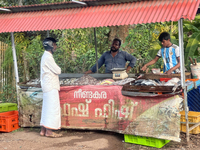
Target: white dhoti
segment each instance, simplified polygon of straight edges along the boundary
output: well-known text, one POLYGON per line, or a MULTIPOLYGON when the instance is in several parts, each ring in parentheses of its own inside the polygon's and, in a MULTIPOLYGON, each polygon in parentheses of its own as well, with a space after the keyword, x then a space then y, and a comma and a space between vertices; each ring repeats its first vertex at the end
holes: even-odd
POLYGON ((40 125, 45 127, 49 129, 60 129, 61 125, 61 118, 60 105, 59 94, 58 90, 54 89, 48 92, 43 93, 43 100, 42 111, 40 125))

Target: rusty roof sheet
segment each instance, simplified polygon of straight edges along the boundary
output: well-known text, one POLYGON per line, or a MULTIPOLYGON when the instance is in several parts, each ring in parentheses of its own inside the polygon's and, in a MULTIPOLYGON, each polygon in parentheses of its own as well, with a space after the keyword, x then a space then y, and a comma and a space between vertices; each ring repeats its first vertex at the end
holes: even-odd
MULTIPOLYGON (((48 10, 61 9, 76 8, 85 7, 96 6, 112 4, 117 4, 131 2, 140 1, 142 0, 80 0, 80 2, 83 2, 87 5, 84 5, 71 1, 56 3, 37 4, 29 5, 15 6, 3 7, 9 9, 13 12, 24 12, 33 11, 48 10)), ((1 9, 0 11, 1 13, 1 9)))
POLYGON ((0 14, 0 33, 5 32, 12 32, 35 31, 45 30, 60 29, 66 29, 85 28, 98 27, 109 26, 130 25, 134 24, 151 23, 169 21, 177 21, 181 18, 186 18, 190 20, 194 20, 199 4, 199 0, 145 0, 147 1, 142 1, 122 3, 110 4, 103 5, 82 7, 45 10, 25 12, 8 13, 0 14))

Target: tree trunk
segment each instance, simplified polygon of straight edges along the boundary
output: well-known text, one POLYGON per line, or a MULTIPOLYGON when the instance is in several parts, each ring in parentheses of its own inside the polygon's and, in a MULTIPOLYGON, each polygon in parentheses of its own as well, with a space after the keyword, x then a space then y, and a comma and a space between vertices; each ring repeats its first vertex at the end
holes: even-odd
POLYGON ((19 6, 22 6, 23 5, 22 0, 19 0, 19 4, 18 2, 19 6))
POLYGON ((123 26, 111 26, 110 29, 109 38, 109 42, 111 45, 114 38, 118 38, 121 39, 122 43, 124 43, 126 39, 127 35, 128 37, 129 31, 128 32, 130 25, 125 25, 123 26))
POLYGON ((27 61, 25 52, 26 48, 24 48, 24 50, 22 52, 23 61, 24 67, 24 82, 31 80, 30 79, 29 71, 28 62, 27 61))

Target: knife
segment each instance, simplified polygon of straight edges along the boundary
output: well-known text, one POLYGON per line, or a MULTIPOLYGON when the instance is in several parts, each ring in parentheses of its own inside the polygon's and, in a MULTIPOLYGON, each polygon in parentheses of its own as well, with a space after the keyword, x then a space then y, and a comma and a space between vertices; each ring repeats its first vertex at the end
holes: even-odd
POLYGON ((189 59, 192 65, 193 65, 193 61, 191 57, 189 57, 189 59))
POLYGON ((195 57, 194 59, 195 65, 197 65, 197 61, 195 57))

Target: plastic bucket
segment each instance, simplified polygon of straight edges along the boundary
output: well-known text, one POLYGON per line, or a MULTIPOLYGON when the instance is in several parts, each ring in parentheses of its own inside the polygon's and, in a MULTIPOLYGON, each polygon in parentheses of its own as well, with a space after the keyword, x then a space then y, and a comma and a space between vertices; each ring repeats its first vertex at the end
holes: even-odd
POLYGON ((190 66, 193 78, 196 79, 196 78, 200 79, 200 63, 197 63, 197 65, 193 65, 191 64, 190 66))

